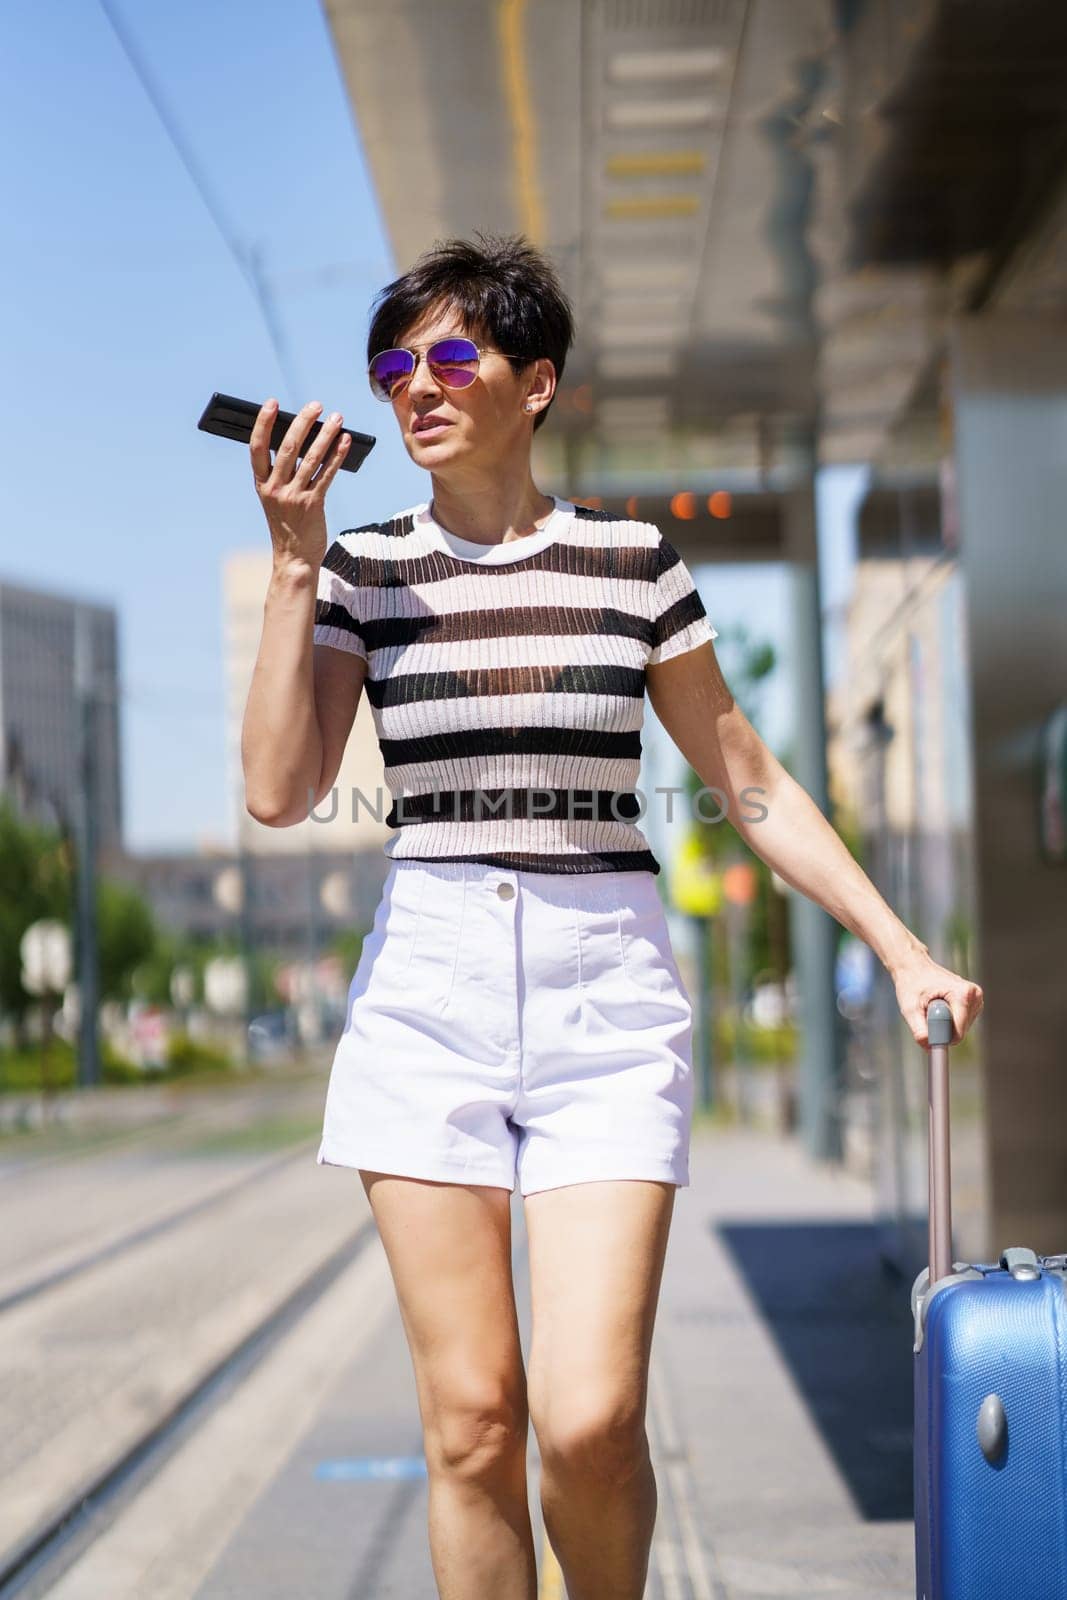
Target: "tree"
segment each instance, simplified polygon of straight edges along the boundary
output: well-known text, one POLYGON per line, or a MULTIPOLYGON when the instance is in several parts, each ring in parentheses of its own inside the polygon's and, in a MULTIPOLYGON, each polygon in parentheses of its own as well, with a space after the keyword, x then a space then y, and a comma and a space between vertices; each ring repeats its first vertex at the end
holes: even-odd
POLYGON ((0 796, 0 878, 5 888, 0 900, 0 1008, 14 1019, 20 1045, 25 1045, 26 1012, 38 1001, 22 987, 20 943, 28 926, 45 917, 68 922, 72 880, 69 854, 60 832, 20 817, 9 796, 0 796))
POLYGON ((360 959, 364 940, 370 928, 358 926, 351 926, 336 933, 329 942, 329 952, 340 960, 345 970, 353 974, 360 959))
POLYGON ((166 938, 157 928, 150 906, 138 891, 127 884, 102 877, 97 886, 98 943, 101 999, 128 1000, 133 997, 132 974, 138 966, 153 956, 166 955, 166 938))

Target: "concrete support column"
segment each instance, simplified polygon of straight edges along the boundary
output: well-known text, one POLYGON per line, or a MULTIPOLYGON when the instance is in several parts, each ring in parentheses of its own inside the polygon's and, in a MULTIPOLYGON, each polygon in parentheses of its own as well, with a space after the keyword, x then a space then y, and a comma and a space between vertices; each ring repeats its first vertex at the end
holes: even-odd
MULTIPOLYGON (((844 1152, 839 1110, 842 1040, 834 989, 834 963, 838 923, 804 894, 789 894, 791 940, 801 1011, 800 1057, 798 1064, 798 1125, 803 1144, 815 1160, 840 1160, 844 1152)), ((815 453, 813 442, 809 443, 810 473, 782 497, 784 556, 789 565, 792 595, 794 740, 793 775, 827 818, 831 816, 828 790, 821 606, 814 489, 815 453)))
POLYGON ((957 319, 949 338, 961 552, 966 580, 973 750, 978 972, 987 1003, 977 1029, 983 1056, 989 1210, 988 1256, 1017 1243, 1048 1254, 1067 1249, 1067 988, 1063 970, 1067 947, 1067 869, 1043 860, 1038 829, 1039 741, 1043 720, 1067 695, 1067 319, 996 313, 957 319))

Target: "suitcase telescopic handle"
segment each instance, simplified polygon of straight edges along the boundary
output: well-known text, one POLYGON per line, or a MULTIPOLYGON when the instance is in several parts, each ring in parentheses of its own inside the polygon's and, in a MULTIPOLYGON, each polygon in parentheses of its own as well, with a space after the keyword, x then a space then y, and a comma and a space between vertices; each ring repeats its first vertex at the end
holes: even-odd
POLYGON ((952 1272, 951 1165, 950 1156, 948 1047, 952 1038, 953 1026, 951 1010, 944 999, 934 999, 927 1007, 926 1014, 929 1048, 929 1228, 928 1247, 930 1284, 952 1272))

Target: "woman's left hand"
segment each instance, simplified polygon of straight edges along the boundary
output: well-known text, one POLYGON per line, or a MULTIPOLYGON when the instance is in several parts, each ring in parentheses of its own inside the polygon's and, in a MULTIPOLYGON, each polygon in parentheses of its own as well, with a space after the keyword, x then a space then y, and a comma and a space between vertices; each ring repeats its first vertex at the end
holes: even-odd
POLYGON ((911 956, 891 973, 900 1010, 917 1043, 925 1048, 929 1047, 926 1019, 926 1008, 934 998, 944 998, 951 1009, 953 1021, 953 1045, 961 1040, 984 1008, 983 991, 976 983, 950 971, 933 960, 927 952, 921 951, 911 956))

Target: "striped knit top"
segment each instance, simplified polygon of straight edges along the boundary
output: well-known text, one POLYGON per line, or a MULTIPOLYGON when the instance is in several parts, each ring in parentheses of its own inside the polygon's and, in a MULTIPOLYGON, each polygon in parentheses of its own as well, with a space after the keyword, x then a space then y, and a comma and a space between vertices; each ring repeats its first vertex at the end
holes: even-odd
POLYGON ((356 653, 368 662, 364 688, 373 716, 393 805, 385 822, 397 831, 385 844, 386 856, 483 863, 510 869, 560 874, 662 869, 634 819, 655 799, 634 794, 640 763, 646 668, 717 637, 686 565, 656 525, 592 510, 554 496, 555 508, 539 531, 491 546, 460 539, 436 523, 426 501, 387 520, 343 531, 330 543, 319 572, 312 641, 356 653))

